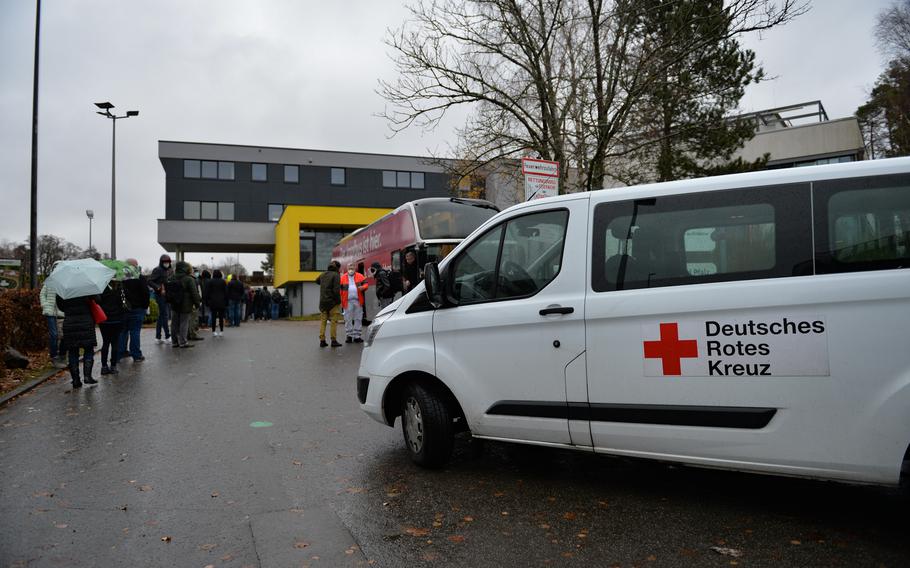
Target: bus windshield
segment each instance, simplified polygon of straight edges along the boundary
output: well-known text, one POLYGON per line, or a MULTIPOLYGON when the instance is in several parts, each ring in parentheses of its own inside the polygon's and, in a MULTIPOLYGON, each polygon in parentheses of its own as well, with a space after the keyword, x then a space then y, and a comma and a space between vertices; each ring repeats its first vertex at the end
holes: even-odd
POLYGON ((484 222, 499 211, 491 204, 480 201, 462 200, 453 198, 445 201, 440 200, 424 201, 414 204, 420 238, 424 240, 450 238, 463 239, 484 222))

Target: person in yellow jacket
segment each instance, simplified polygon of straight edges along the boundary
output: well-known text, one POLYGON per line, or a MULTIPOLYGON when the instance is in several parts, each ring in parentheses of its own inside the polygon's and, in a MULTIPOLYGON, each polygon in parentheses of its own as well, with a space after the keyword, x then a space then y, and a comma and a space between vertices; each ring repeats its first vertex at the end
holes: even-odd
POLYGON ((368 289, 368 285, 363 274, 357 273, 353 264, 349 264, 346 273, 341 276, 340 288, 346 335, 346 343, 362 343, 362 326, 363 308, 365 300, 364 292, 368 289))

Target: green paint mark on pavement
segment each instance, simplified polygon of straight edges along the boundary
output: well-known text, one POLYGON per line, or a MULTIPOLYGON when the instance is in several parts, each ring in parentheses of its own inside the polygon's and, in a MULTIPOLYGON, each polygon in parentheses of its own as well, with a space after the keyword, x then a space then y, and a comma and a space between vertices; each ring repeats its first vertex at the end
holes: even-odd
POLYGON ((255 421, 250 423, 250 427, 255 428, 264 428, 273 426, 273 422, 259 421, 255 421))

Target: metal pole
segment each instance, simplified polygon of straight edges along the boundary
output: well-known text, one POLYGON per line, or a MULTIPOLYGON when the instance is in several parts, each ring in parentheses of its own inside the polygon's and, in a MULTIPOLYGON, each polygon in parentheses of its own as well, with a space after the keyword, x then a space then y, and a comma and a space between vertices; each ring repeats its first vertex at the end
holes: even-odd
POLYGON ((116 196, 115 173, 115 161, 116 139, 116 117, 112 117, 112 123, 113 127, 112 132, 112 166, 111 215, 111 258, 116 260, 116 196))
POLYGON ((89 229, 89 250, 91 253, 92 247, 92 220, 93 220, 90 216, 89 221, 90 226, 89 229))
POLYGON ((39 64, 40 14, 41 0, 37 0, 36 5, 35 45, 34 52, 32 131, 31 166, 30 240, 29 276, 31 289, 35 289, 37 285, 37 252, 38 245, 37 240, 37 162, 38 140, 38 108, 39 64))

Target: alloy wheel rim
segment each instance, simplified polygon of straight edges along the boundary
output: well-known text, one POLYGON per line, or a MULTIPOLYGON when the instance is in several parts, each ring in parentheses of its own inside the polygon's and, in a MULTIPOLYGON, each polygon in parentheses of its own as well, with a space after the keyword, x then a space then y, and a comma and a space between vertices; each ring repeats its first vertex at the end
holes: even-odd
POLYGON ((411 397, 406 401, 405 408, 405 423, 407 434, 407 440, 410 450, 415 454, 421 451, 423 443, 423 432, 422 417, 419 406, 415 398, 411 397))

